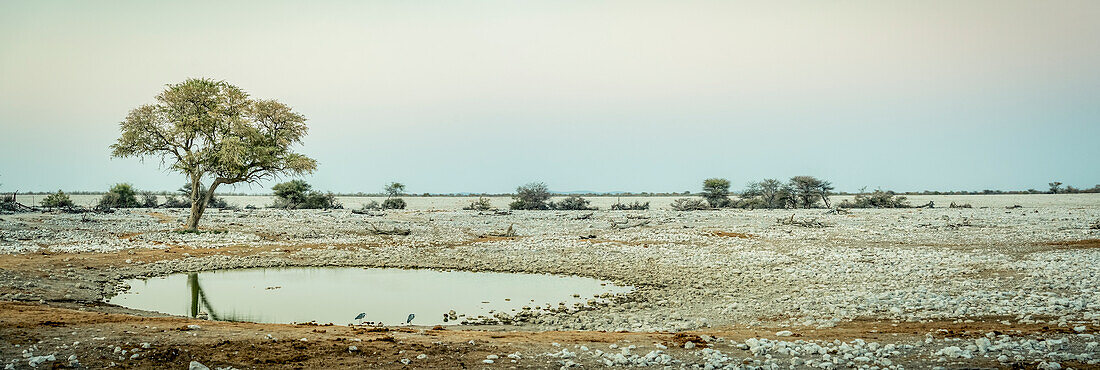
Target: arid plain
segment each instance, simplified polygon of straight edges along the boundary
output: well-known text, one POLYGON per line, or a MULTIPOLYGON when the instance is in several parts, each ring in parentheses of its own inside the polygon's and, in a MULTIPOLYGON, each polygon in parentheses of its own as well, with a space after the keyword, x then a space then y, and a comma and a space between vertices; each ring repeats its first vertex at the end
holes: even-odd
MULTIPOLYGON (((409 198, 409 209, 360 215, 347 210, 210 209, 203 222, 204 233, 179 233, 187 210, 127 209, 107 214, 22 213, 0 217, 0 363, 15 369, 35 366, 144 367, 198 362, 212 368, 297 367, 517 367, 522 368, 639 366, 723 368, 765 368, 1096 367, 1100 358, 1096 328, 1100 325, 1100 230, 1089 227, 1100 220, 1100 194, 1066 195, 913 196, 913 205, 934 201, 936 209, 854 209, 846 214, 827 213, 826 209, 671 211, 660 199, 622 198, 654 202, 649 211, 537 211, 481 212, 458 209, 471 198, 409 198), (636 289, 590 304, 565 306, 545 305, 448 326, 346 326, 347 322, 291 325, 212 321, 108 305, 107 299, 126 289, 123 280, 195 271, 286 266, 352 266, 573 275, 601 279, 636 289), (409 235, 376 235, 371 229, 410 229, 409 235), (819 227, 794 226, 780 221, 815 220, 819 227), (950 202, 973 204, 973 208, 946 208, 950 202)), ((265 197, 226 197, 232 204, 264 206, 265 197)), ((616 199, 595 197, 593 206, 615 203, 616 199)), ((341 198, 349 209, 364 199, 341 198)), ((493 198, 501 207, 509 198, 493 198)), ((371 294, 368 285, 355 294, 371 294)))

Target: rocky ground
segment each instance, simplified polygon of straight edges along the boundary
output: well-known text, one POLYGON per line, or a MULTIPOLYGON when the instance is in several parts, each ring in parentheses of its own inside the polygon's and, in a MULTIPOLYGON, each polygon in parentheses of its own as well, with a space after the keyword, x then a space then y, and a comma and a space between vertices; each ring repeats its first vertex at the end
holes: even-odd
POLYGON ((1100 362, 1096 329, 1100 323, 1100 231, 1088 227, 1100 218, 1100 197, 1073 205, 944 209, 854 210, 849 214, 825 214, 825 210, 621 211, 529 211, 502 215, 469 211, 392 211, 377 217, 346 211, 268 210, 210 211, 202 222, 207 232, 196 234, 174 232, 187 214, 178 210, 136 209, 107 214, 25 213, 0 217, 0 366, 23 368, 38 366, 135 367, 186 366, 193 361, 212 367, 488 367, 635 366, 785 368, 875 368, 987 367, 1096 368, 1100 362), (609 280, 638 288, 609 305, 585 310, 540 311, 507 325, 393 328, 229 323, 167 316, 104 304, 125 279, 187 271, 267 266, 365 266, 568 274, 609 280), (374 236, 373 228, 410 228, 408 236, 374 236), (516 236, 494 236, 512 226, 516 236), (800 220, 823 228, 788 224, 800 220))

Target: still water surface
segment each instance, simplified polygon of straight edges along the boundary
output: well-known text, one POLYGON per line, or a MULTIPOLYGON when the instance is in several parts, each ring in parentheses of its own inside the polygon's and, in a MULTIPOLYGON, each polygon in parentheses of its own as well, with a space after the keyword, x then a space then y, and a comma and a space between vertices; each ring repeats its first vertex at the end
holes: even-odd
POLYGON ((309 322, 344 324, 359 322, 354 319, 359 313, 366 313, 364 320, 389 325, 405 324, 410 314, 415 314, 413 325, 457 324, 461 319, 444 322, 444 314, 453 310, 468 317, 489 316, 491 311, 501 311, 513 314, 524 307, 580 303, 604 293, 626 293, 633 289, 590 278, 528 274, 370 268, 267 268, 212 271, 177 274, 161 277, 128 280, 131 289, 110 299, 110 303, 127 307, 189 317, 204 316, 217 320, 274 323, 309 322))

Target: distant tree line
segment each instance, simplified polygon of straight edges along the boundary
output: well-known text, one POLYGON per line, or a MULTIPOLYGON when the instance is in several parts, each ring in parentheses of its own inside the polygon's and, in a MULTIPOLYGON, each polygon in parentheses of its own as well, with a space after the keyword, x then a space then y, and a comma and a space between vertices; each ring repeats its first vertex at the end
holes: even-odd
POLYGON ((826 208, 831 206, 829 198, 833 193, 834 188, 830 182, 811 176, 795 176, 784 182, 777 179, 767 179, 749 183, 746 189, 735 199, 731 198, 730 181, 723 178, 712 178, 704 180, 700 195, 702 199, 682 198, 673 201, 671 207, 675 210, 685 211, 707 209, 730 208, 763 209, 816 208, 823 204, 826 208))
MULTIPOLYGON (((1024 190, 968 190, 946 191, 927 190, 921 191, 889 191, 899 195, 991 195, 1054 194, 1100 193, 1100 184, 1095 185, 1091 188, 1079 188, 1059 182, 1051 182, 1049 190, 1028 189, 1024 190)), ((550 193, 554 195, 574 195, 582 197, 660 197, 694 195, 702 195, 703 192, 682 191, 684 192, 654 192, 572 193, 568 194, 556 193, 550 193)), ((422 193, 420 194, 402 194, 402 196, 421 197, 498 197, 512 196, 516 193, 422 193)), ((375 193, 360 192, 348 193, 334 192, 333 195, 340 197, 389 197, 389 193, 384 191, 375 193)), ((217 196, 263 196, 274 195, 271 193, 217 192, 217 196)), ((101 195, 106 193, 102 191, 81 190, 65 192, 69 195, 101 195)), ((162 191, 147 191, 141 192, 160 196, 177 195, 179 191, 162 191)), ((18 194, 35 195, 48 195, 56 193, 52 191, 25 191, 18 194)), ((835 191, 831 195, 854 195, 865 194, 861 192, 853 192, 835 191)), ((7 197, 12 193, 2 193, 7 197)))

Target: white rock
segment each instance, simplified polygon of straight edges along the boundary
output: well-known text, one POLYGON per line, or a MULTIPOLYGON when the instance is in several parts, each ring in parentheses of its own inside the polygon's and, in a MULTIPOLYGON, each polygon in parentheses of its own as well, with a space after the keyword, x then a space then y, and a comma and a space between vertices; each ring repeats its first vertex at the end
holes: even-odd
POLYGON ((689 341, 685 343, 683 348, 688 349, 692 349, 696 347, 696 344, 693 342, 689 341))
POLYGON ((792 336, 793 334, 793 332, 789 331, 780 331, 774 334, 779 337, 783 337, 792 336))
POLYGON ((188 369, 191 370, 211 370, 206 366, 196 361, 190 361, 188 369))
POLYGON ((37 356, 31 357, 28 361, 28 365, 32 367, 36 367, 42 363, 56 361, 56 357, 53 355, 48 355, 46 356, 37 356))
POLYGON ((1056 362, 1041 362, 1037 367, 1037 369, 1042 370, 1057 370, 1062 368, 1060 364, 1056 362))

